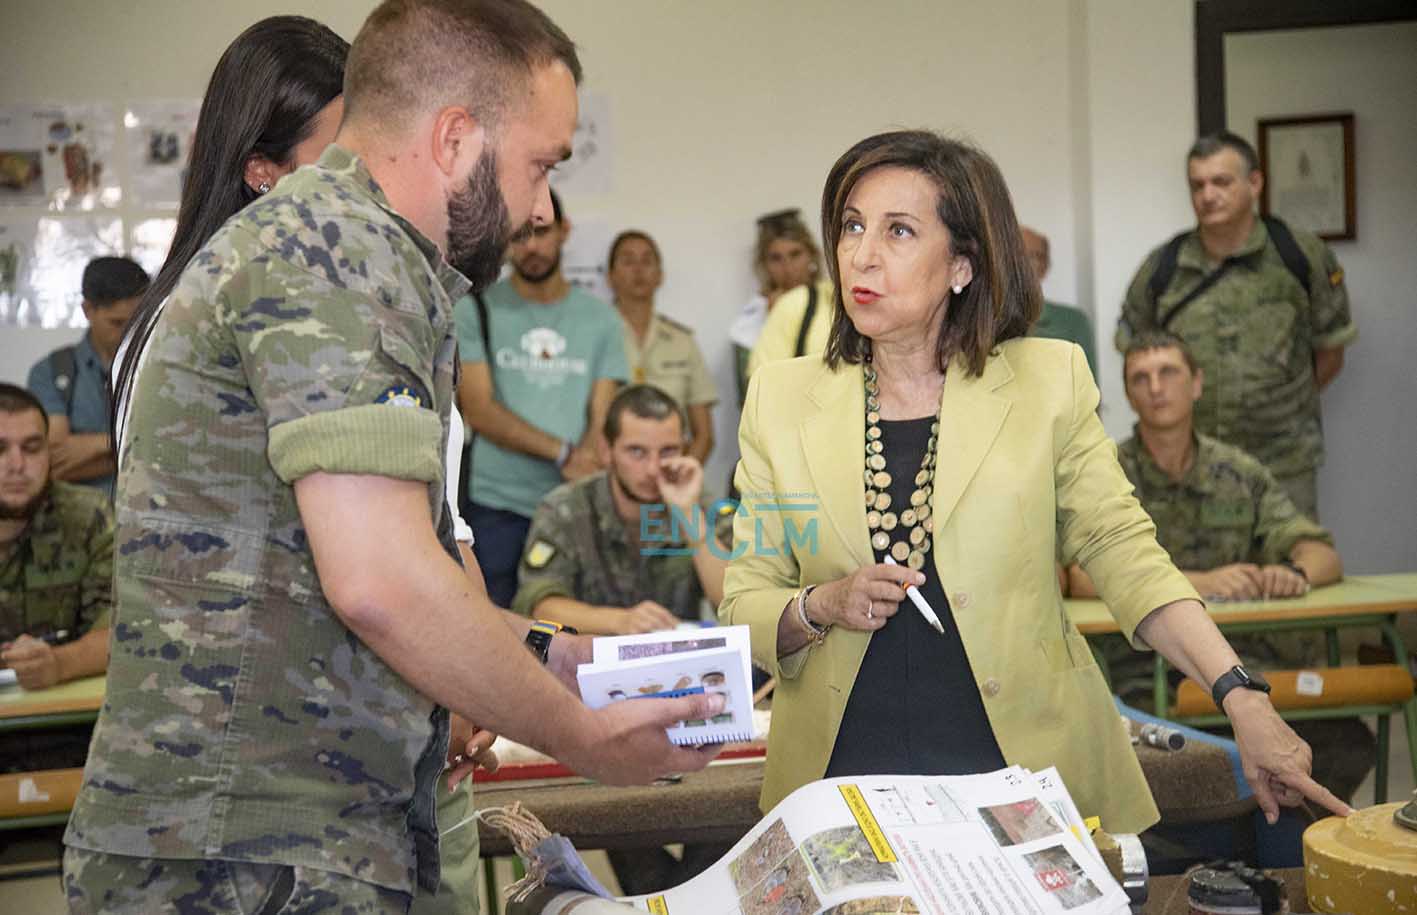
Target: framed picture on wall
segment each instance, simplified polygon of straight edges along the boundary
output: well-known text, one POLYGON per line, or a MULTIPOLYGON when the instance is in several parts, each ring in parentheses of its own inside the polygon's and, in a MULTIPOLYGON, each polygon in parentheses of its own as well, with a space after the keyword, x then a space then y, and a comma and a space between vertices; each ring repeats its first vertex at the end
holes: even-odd
POLYGON ((1265 181, 1261 197, 1261 213, 1275 215, 1326 240, 1351 240, 1356 238, 1354 115, 1349 112, 1306 116, 1259 119, 1258 124, 1258 152, 1265 181))

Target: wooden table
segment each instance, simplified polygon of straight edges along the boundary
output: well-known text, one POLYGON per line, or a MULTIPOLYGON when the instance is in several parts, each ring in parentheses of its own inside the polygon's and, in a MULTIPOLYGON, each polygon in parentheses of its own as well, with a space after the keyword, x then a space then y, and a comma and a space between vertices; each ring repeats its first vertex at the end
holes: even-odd
MULTIPOLYGON (((1335 584, 1314 589, 1302 597, 1260 601, 1213 602, 1207 605, 1208 612, 1219 626, 1236 631, 1267 629, 1328 628, 1337 625, 1377 625, 1399 613, 1417 611, 1417 574, 1377 576, 1354 576, 1335 584), (1335 622, 1359 617, 1359 622, 1335 622)), ((1068 616, 1085 636, 1120 632, 1120 628, 1101 599, 1069 599, 1064 602, 1068 616)))
MULTIPOLYGON (((95 720, 105 696, 105 677, 101 675, 68 682, 49 689, 30 691, 15 685, 0 687, 0 740, 7 734, 91 723, 95 720)), ((81 783, 83 769, 44 770, 0 777, 0 831, 65 824, 81 783)))
MULTIPOLYGON (((1302 597, 1261 601, 1212 602, 1206 606, 1210 616, 1223 631, 1230 634, 1287 630, 1321 630, 1326 634, 1329 667, 1342 666, 1336 629, 1355 627, 1375 628, 1389 645, 1399 663, 1409 655, 1396 625, 1399 614, 1417 611, 1417 573, 1389 575, 1353 576, 1335 584, 1314 589, 1302 597)), ((1082 633, 1088 637, 1121 631, 1101 599, 1065 600, 1066 613, 1082 633)), ((1154 706, 1156 714, 1166 718, 1169 700, 1166 660, 1156 653, 1154 677, 1154 706)), ((1417 696, 1403 706, 1413 775, 1417 779, 1417 696)), ((1384 732, 1380 732, 1378 771, 1379 791, 1386 784, 1386 755, 1384 732)), ((1331 712, 1285 712, 1291 718, 1330 716, 1331 712)), ((1366 706, 1353 713, 1374 713, 1366 706)))
MULTIPOLYGON (((480 782, 473 793, 478 810, 520 802, 552 832, 564 835, 580 850, 643 848, 683 842, 733 843, 764 817, 758 805, 763 775, 763 761, 759 758, 718 763, 671 783, 640 787, 612 788, 583 779, 563 779, 480 782)), ((1165 751, 1141 744, 1134 749, 1165 823, 1225 820, 1246 815, 1256 807, 1253 796, 1240 797, 1228 752, 1205 742, 1191 741, 1180 751, 1165 751)), ((511 845, 501 833, 479 822, 481 857, 511 856, 511 845)))
POLYGON ((15 685, 0 687, 0 733, 56 727, 94 722, 104 699, 106 678, 101 675, 76 680, 47 689, 30 691, 15 685))

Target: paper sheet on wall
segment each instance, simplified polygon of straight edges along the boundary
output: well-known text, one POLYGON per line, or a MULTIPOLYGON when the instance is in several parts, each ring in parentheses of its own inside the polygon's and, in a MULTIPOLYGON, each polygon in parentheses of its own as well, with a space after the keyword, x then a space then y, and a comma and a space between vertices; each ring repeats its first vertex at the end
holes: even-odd
POLYGON ((156 277, 166 257, 174 237, 177 221, 175 217, 154 217, 140 220, 131 224, 130 250, 127 255, 140 264, 152 277, 156 277))
POLYGON ((114 105, 99 103, 81 104, 23 105, 0 106, 0 206, 37 206, 55 210, 90 210, 96 207, 115 207, 121 202, 121 191, 115 166, 117 111, 114 105))
POLYGON ((15 219, 0 209, 0 324, 51 327, 83 327, 87 324, 80 307, 82 300, 81 281, 85 265, 96 256, 121 253, 123 248, 122 224, 118 217, 100 214, 15 219))
POLYGON ((552 174, 551 183, 560 195, 603 194, 613 191, 613 136, 610 99, 606 94, 592 91, 581 91, 579 99, 579 117, 572 143, 573 151, 572 158, 560 164, 552 174))
POLYGON ((178 208, 183 178, 186 171, 192 139, 200 109, 200 100, 156 100, 133 103, 127 106, 124 119, 130 200, 142 206, 153 208, 178 208))
POLYGON ((616 233, 610 224, 604 220, 595 218, 580 219, 571 211, 568 204, 567 215, 573 227, 561 251, 561 266, 563 275, 570 284, 610 304, 613 298, 606 279, 606 259, 609 247, 616 233))

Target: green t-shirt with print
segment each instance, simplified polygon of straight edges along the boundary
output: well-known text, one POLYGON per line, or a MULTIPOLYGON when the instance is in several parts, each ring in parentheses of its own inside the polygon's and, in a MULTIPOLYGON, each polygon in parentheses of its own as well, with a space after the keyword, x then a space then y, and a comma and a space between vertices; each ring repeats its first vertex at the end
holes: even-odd
MULTIPOLYGON (((459 301, 455 309, 462 362, 490 364, 495 398, 528 423, 555 437, 577 443, 586 430, 590 397, 595 382, 601 379, 626 380, 628 373, 620 318, 611 306, 574 287, 562 300, 547 305, 522 298, 509 281, 501 281, 484 292, 491 356, 489 360, 474 300, 468 296, 459 301)), ((474 503, 531 517, 544 496, 564 480, 553 462, 498 446, 483 436, 475 436, 468 494, 474 503)))

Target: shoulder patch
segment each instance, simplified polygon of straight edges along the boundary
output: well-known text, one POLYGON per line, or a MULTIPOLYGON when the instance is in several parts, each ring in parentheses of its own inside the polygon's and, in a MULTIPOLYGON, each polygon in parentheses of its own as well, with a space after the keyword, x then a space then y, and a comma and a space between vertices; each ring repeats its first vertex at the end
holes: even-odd
POLYGON ((1332 287, 1337 287, 1343 282, 1344 276, 1344 271, 1341 269, 1337 269, 1329 275, 1329 282, 1332 287))
POLYGON ((545 540, 537 540, 528 550, 525 557, 526 564, 533 569, 542 569, 555 556, 556 548, 545 540))
POLYGON ((387 404, 400 407, 422 407, 422 399, 413 389, 406 385, 390 386, 376 399, 376 403, 387 404))
POLYGON ((692 335, 694 331, 690 327, 666 316, 660 313, 658 316, 661 322, 669 327, 686 334, 692 335))

